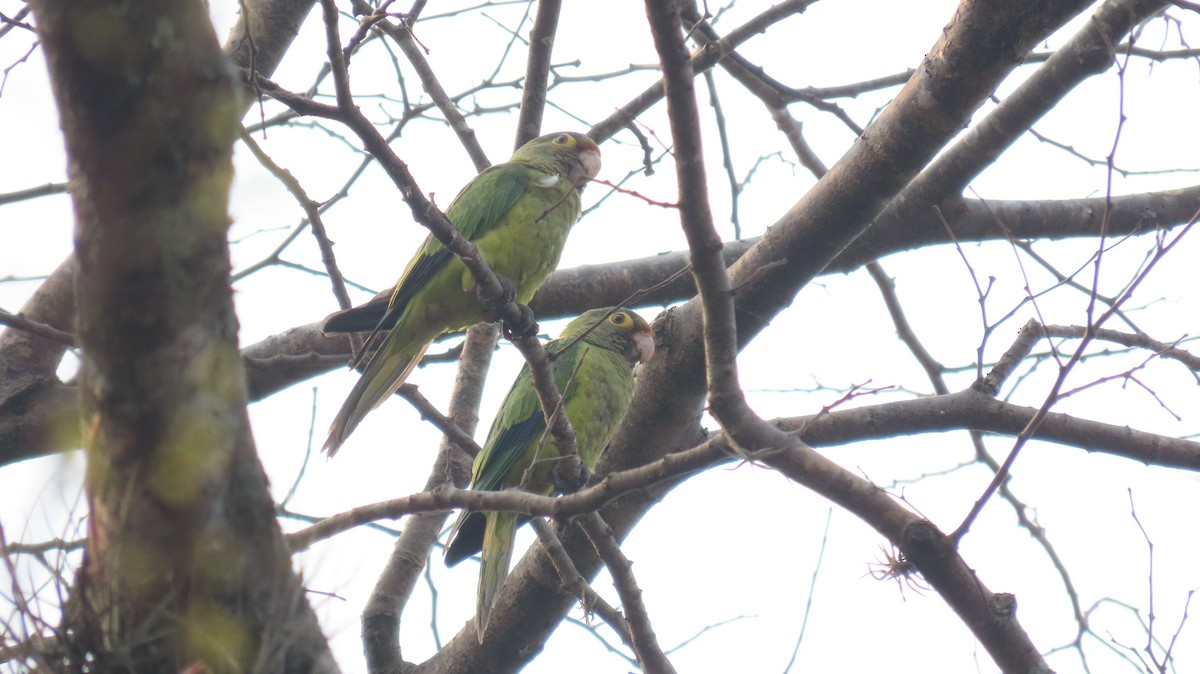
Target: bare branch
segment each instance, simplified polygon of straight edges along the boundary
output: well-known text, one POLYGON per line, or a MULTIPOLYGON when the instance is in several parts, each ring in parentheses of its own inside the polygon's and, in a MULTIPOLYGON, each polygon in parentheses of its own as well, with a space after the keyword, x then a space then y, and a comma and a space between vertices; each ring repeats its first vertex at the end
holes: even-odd
POLYGON ((69 348, 78 347, 75 335, 38 321, 31 320, 21 315, 14 315, 0 309, 0 325, 4 325, 14 329, 19 330, 46 340, 52 341, 69 348))
POLYGON ((474 164, 477 171, 482 171, 491 164, 479 143, 474 131, 443 88, 421 50, 417 45, 412 34, 412 24, 407 20, 403 20, 400 26, 387 21, 382 21, 376 24, 397 43, 417 72, 424 90, 429 96, 452 128, 474 164))
POLYGON ((0 194, 0 206, 45 196, 59 194, 63 194, 67 192, 67 183, 48 183, 42 186, 0 194))
POLYGON ((281 167, 270 158, 247 131, 242 127, 239 136, 259 162, 284 185, 297 201, 305 213, 321 254, 325 269, 331 281, 334 293, 340 308, 346 309, 352 306, 343 278, 336 262, 332 244, 327 235, 318 203, 309 197, 297 179, 287 170, 281 167))
MULTIPOLYGON (((1189 231, 1200 215, 1199 210, 1191 223, 1186 226, 1169 242, 1160 244, 1152 259, 1139 271, 1118 299, 1101 314, 1093 318, 1092 308, 1095 301, 1089 304, 1087 328, 1085 334, 1068 360, 1061 364, 1055 380, 1050 387, 1039 411, 1017 437, 1012 448, 991 482, 951 537, 957 543, 967 531, 990 497, 1007 478, 1012 466, 1023 447, 1037 431, 1039 425, 1059 397, 1067 377, 1082 357, 1088 345, 1095 336, 1095 330, 1101 328, 1108 319, 1115 314, 1137 286, 1148 276, 1155 266, 1189 231)), ((1096 274, 1098 278, 1100 270, 1097 265, 1096 274)), ((1099 266, 1099 255, 1095 263, 1099 266)))
POLYGON ((642 593, 632 572, 632 565, 622 552, 610 528, 597 513, 591 513, 578 520, 578 524, 585 532, 610 572, 628 618, 628 626, 638 662, 646 674, 672 674, 676 671, 659 646, 642 599, 642 593))
POLYGON ((610 626, 630 649, 634 651, 634 644, 631 637, 632 631, 622 614, 607 602, 587 584, 586 580, 579 573, 552 527, 542 518, 534 517, 530 521, 556 570, 564 587, 578 597, 586 612, 595 612, 610 626))
MULTIPOLYGON (((764 32, 770 26, 794 14, 802 12, 816 0, 787 0, 771 7, 727 35, 724 39, 708 45, 690 60, 693 72, 700 72, 711 67, 734 50, 737 46, 757 34, 764 32)), ((664 89, 661 82, 653 85, 594 127, 588 134, 598 142, 607 140, 664 97, 664 89)))
POLYGON ((537 3, 537 14, 530 35, 530 42, 519 117, 517 124, 517 134, 515 145, 517 148, 541 134, 542 117, 546 103, 546 94, 551 63, 551 56, 557 36, 558 21, 561 9, 561 0, 542 0, 537 3))

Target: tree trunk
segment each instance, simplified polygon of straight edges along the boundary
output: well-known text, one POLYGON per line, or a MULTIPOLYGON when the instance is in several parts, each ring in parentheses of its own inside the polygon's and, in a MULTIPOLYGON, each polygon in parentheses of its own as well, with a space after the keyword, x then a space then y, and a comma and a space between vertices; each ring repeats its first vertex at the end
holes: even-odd
POLYGON ((107 0, 33 2, 67 142, 76 218, 78 338, 83 350, 81 425, 87 455, 88 543, 63 619, 64 668, 94 671, 323 672, 337 671, 290 561, 248 426, 244 375, 237 347, 226 241, 228 195, 239 106, 235 86, 201 1, 175 0, 132 4, 107 0))

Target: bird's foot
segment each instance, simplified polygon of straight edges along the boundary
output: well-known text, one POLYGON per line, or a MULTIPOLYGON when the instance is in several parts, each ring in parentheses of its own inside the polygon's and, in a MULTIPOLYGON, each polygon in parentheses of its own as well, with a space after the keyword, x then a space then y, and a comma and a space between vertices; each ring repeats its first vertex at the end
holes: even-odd
POLYGON ((504 337, 511 341, 521 338, 538 335, 539 325, 535 319, 535 315, 531 309, 525 305, 517 304, 520 311, 520 316, 518 320, 513 322, 505 321, 502 326, 502 332, 504 337))
MULTIPOLYGON (((507 304, 514 300, 516 296, 516 289, 508 279, 500 275, 496 275, 502 287, 503 296, 501 301, 497 302, 486 296, 478 287, 476 291, 477 296, 484 306, 482 316, 485 321, 490 323, 503 319, 502 313, 507 304)), ((517 304, 520 315, 515 321, 503 320, 502 335, 510 341, 524 337, 537 335, 539 328, 533 312, 526 305, 517 304)))
POLYGON ((476 296, 484 307, 482 315, 485 321, 491 323, 500 320, 504 307, 516 298, 516 290, 514 285, 504 276, 497 274, 496 276, 502 288, 502 297, 497 301, 485 294, 480 286, 476 286, 476 296))
POLYGON ((591 478, 591 473, 587 466, 575 455, 573 465, 565 468, 561 461, 556 463, 552 471, 552 475, 557 491, 563 494, 575 493, 584 487, 591 478))

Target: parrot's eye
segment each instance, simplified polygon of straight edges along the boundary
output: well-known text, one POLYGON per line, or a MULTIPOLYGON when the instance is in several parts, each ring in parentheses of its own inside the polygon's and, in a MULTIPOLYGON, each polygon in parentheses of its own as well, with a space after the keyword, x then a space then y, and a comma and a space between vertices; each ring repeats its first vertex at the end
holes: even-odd
POLYGON ((571 138, 568 134, 559 134, 553 141, 554 144, 561 145, 569 145, 571 138))
POLYGON ((625 313, 616 313, 610 319, 613 324, 618 326, 623 325, 628 317, 625 313))

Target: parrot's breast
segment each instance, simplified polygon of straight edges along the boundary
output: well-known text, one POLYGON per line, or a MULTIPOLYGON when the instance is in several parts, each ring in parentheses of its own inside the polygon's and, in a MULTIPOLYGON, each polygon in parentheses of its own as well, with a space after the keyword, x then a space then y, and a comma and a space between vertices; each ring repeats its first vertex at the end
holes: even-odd
POLYGON ((539 187, 535 181, 517 201, 506 215, 502 224, 476 242, 480 252, 495 272, 509 280, 516 290, 516 301, 526 305, 537 290, 558 265, 568 235, 580 212, 580 195, 567 181, 560 180, 547 187, 539 187))
POLYGON ((567 396, 566 413, 576 433, 577 446, 581 459, 589 468, 593 468, 600 455, 611 440, 627 411, 633 394, 634 384, 632 372, 619 354, 599 348, 586 348, 583 354, 567 396))

